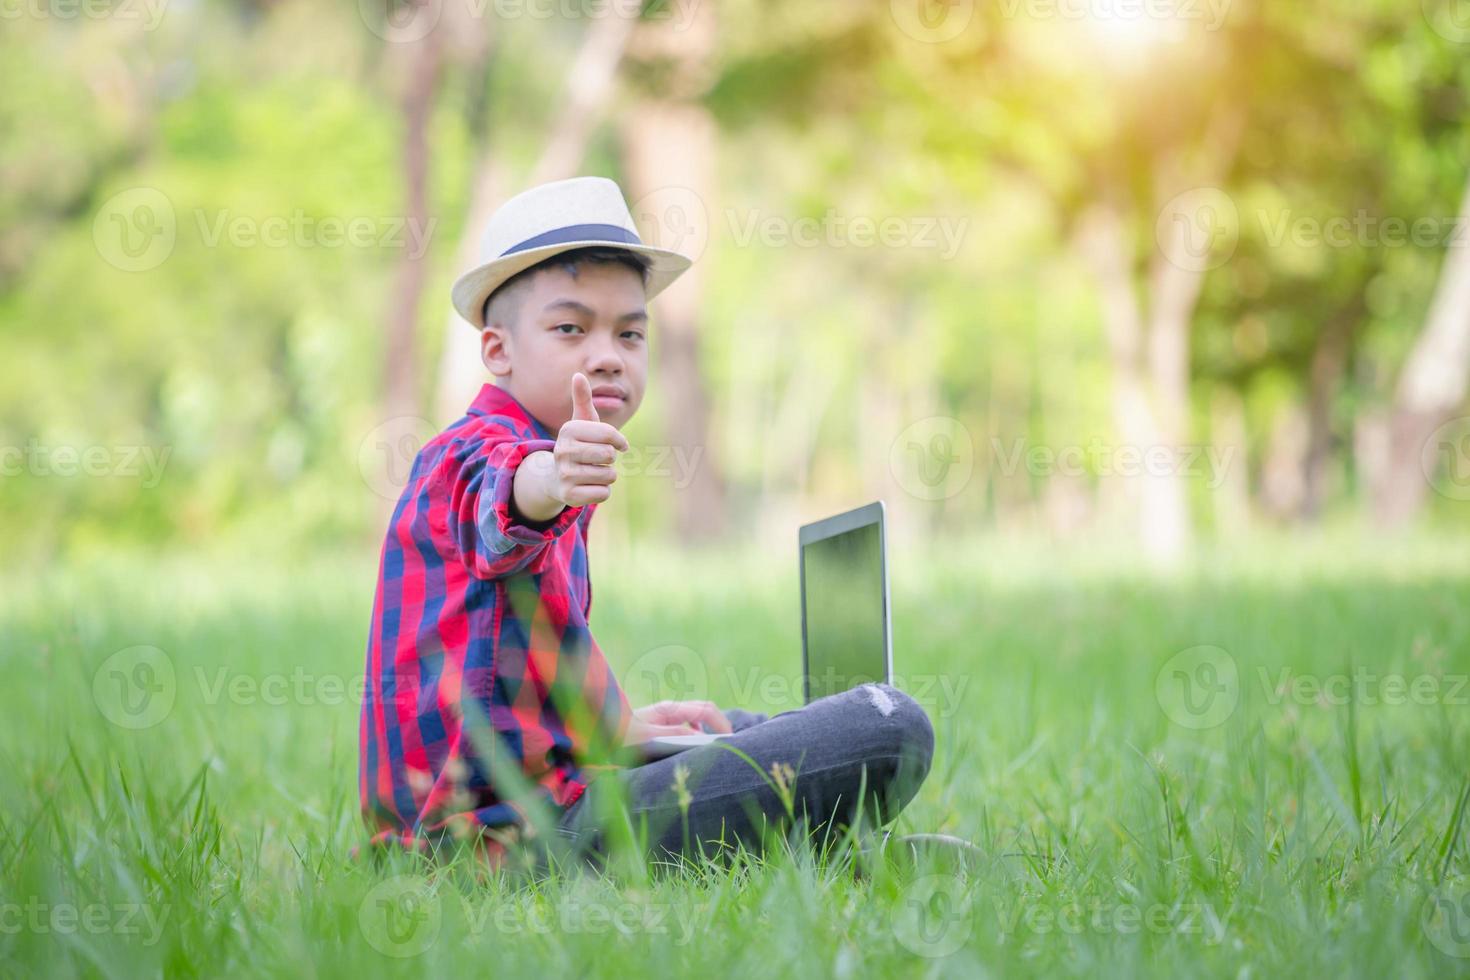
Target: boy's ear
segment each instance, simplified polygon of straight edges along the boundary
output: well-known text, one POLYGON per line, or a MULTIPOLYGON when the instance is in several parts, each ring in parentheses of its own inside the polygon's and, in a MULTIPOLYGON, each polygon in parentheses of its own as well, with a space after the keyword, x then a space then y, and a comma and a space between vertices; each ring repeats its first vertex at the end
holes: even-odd
POLYGON ((481 330, 481 353, 483 365, 494 375, 500 377, 510 374, 510 359, 507 347, 507 331, 502 327, 490 323, 481 330))

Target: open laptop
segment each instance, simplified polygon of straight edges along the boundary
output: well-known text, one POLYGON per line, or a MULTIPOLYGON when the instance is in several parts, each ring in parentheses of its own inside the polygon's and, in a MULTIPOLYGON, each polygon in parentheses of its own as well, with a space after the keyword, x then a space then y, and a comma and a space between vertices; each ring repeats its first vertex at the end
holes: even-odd
MULTIPOLYGON (((883 502, 879 501, 799 527, 799 560, 801 600, 803 696, 806 703, 868 683, 892 683, 891 632, 883 502)), ((708 733, 655 738, 639 746, 647 759, 658 759, 709 743, 728 735, 708 733)))

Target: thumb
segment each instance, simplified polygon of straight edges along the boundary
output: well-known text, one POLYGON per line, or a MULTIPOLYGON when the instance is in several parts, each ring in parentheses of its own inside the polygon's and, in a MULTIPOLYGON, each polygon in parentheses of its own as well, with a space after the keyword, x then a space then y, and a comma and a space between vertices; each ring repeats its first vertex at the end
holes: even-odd
POLYGON ((572 395, 572 419, 601 421, 593 402, 590 382, 583 373, 579 372, 573 376, 572 395))

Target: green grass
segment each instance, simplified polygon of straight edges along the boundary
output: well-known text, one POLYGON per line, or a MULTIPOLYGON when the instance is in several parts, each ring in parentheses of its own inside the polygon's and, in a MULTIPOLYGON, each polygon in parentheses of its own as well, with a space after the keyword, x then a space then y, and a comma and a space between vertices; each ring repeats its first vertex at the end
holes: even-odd
MULTIPOLYGON (((617 876, 563 875, 539 884, 427 868, 407 858, 376 867, 347 856, 363 836, 356 810, 357 681, 376 570, 369 561, 115 558, 6 580, 0 607, 0 970, 9 975, 197 973, 519 975, 791 974, 1470 975, 1455 929, 1470 942, 1470 835, 1470 688, 1470 549, 1461 541, 1386 548, 1250 542, 1172 576, 997 542, 954 545, 946 562, 903 551, 894 557, 896 668, 913 692, 925 684, 939 742, 933 772, 899 829, 962 834, 986 853, 978 868, 871 868, 778 852, 761 862, 668 875, 625 866, 617 876), (92 682, 110 655, 142 644, 164 650, 174 670, 173 706, 149 728, 129 729, 106 719, 92 682), (1175 671, 1217 687, 1214 703, 1197 687, 1191 716, 1175 671), (1355 697, 1314 700, 1312 678, 1355 697), (384 915, 417 910, 390 933, 384 915)), ((789 555, 770 573, 755 556, 688 558, 643 552, 618 558, 594 552, 594 632, 634 692, 644 669, 682 663, 686 680, 728 705, 782 711, 796 698, 797 616, 789 555)))

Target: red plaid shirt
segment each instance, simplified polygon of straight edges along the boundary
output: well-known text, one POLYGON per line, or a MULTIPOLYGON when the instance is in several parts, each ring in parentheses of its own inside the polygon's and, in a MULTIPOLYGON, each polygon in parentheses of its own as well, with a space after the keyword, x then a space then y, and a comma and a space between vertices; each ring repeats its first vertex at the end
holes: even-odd
POLYGON ((621 743, 631 718, 628 702, 588 628, 591 597, 585 537, 595 504, 566 508, 549 524, 527 525, 509 507, 515 470, 527 453, 554 448, 554 436, 507 391, 486 384, 465 416, 422 447, 392 517, 384 543, 367 653, 365 696, 360 727, 360 793, 362 810, 378 841, 423 847, 446 835, 476 839, 498 858, 502 841, 527 828, 526 800, 517 788, 558 808, 569 807, 585 790, 584 766, 606 758, 605 747, 621 743))

